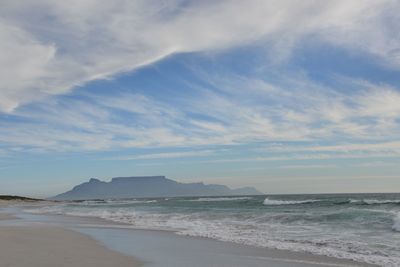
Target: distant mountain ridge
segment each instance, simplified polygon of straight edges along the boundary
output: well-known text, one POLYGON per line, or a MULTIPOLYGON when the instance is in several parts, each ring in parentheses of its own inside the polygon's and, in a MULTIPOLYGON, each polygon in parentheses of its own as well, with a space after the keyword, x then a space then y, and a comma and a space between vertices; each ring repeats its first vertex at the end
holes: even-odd
POLYGON ((53 197, 50 199, 59 200, 79 200, 98 199, 121 198, 164 197, 195 196, 217 196, 240 195, 259 195, 264 194, 251 187, 244 187, 236 189, 231 189, 225 185, 197 183, 182 183, 169 179, 164 176, 143 176, 141 177, 117 177, 108 182, 101 181, 93 177, 88 181, 76 186, 71 190, 53 197))

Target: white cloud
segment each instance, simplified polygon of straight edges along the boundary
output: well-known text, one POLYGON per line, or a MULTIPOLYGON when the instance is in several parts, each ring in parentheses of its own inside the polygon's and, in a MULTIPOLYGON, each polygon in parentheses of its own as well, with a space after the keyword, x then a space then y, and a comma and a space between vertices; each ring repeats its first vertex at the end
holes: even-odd
MULTIPOLYGON (((0 87, 0 111, 11 112, 20 105, 51 95, 64 93, 91 80, 109 78, 118 73, 133 70, 141 66, 152 63, 174 53, 212 51, 256 42, 269 45, 272 54, 279 58, 286 58, 298 41, 310 36, 356 51, 367 52, 396 68, 400 67, 399 42, 400 37, 397 33, 399 2, 394 0, 314 1, 271 0, 235 1, 194 1, 190 3, 178 0, 162 1, 139 1, 123 0, 105 1, 83 0, 63 1, 41 0, 36 1, 4 0, 0 12, 0 76, 2 80, 0 87)), ((268 121, 258 127, 268 128, 268 121)))
POLYGON ((391 167, 398 167, 399 165, 399 163, 397 162, 392 162, 376 161, 372 161, 370 162, 365 162, 357 164, 355 164, 356 167, 373 168, 391 167))
POLYGON ((0 109, 7 112, 11 111, 17 106, 20 101, 22 102, 35 99, 41 95, 40 87, 45 86, 42 82, 38 81, 36 77, 41 77, 45 78, 47 64, 54 58, 55 52, 55 48, 52 44, 46 45, 42 45, 26 32, 21 29, 8 25, 2 24, 0 19, 0 77, 1 81, 0 92, 0 109))
POLYGON ((267 146, 259 150, 271 153, 298 153, 306 155, 305 157, 318 157, 322 158, 325 157, 334 158, 357 157, 361 158, 366 157, 400 157, 400 141, 387 141, 385 142, 379 142, 353 143, 330 145, 306 145, 308 146, 300 145, 282 145, 274 144, 276 145, 267 146), (330 154, 320 154, 322 153, 332 153, 330 154))
MULTIPOLYGON (((0 142, 4 144, 4 150, 32 151, 87 151, 142 147, 200 147, 206 145, 232 145, 258 142, 305 141, 314 144, 324 140, 341 140, 340 144, 333 146, 300 146, 276 147, 268 148, 270 152, 350 152, 362 153, 372 152, 380 157, 384 154, 390 156, 399 155, 400 145, 397 141, 400 130, 399 112, 396 100, 400 95, 395 89, 384 85, 376 85, 368 83, 359 83, 356 94, 348 95, 336 92, 303 78, 288 80, 285 75, 275 79, 274 83, 246 78, 218 75, 219 79, 208 78, 208 82, 220 89, 216 91, 201 87, 192 88, 194 95, 174 99, 173 105, 168 97, 146 96, 136 93, 125 93, 111 96, 107 93, 73 98, 54 98, 38 104, 16 110, 13 115, 15 119, 0 121, 0 142), (252 90, 252 94, 246 94, 244 89, 252 90)), ((353 88, 356 81, 348 81, 348 86, 353 88)))
POLYGON ((283 165, 278 167, 278 168, 283 169, 316 169, 337 168, 337 166, 333 164, 299 164, 297 165, 283 165))
POLYGON ((109 158, 106 160, 139 160, 158 159, 179 158, 200 157, 208 156, 212 155, 216 151, 210 150, 198 150, 196 151, 190 151, 170 152, 158 153, 129 156, 123 156, 119 157, 109 158))

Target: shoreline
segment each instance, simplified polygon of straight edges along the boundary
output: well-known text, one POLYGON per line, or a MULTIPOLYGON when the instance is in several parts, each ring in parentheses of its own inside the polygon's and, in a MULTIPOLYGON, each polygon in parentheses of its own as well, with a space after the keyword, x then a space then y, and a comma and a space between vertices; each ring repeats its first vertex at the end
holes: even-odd
MULTIPOLYGON (((56 266, 65 267, 107 267, 111 266, 126 267, 137 267, 141 265, 137 260, 132 257, 109 249, 98 241, 87 235, 58 226, 42 225, 20 225, 16 226, 6 225, 0 225, 0 257, 2 266, 35 267, 52 267, 56 266)), ((3 214, 0 218, 2 222, 15 219, 15 217, 3 214)))
MULTIPOLYGON (((112 253, 116 253, 115 257, 122 258, 129 256, 133 262, 131 266, 138 266, 138 260, 142 262, 152 262, 147 266, 189 266, 181 263, 191 261, 190 266, 256 266, 301 267, 313 266, 318 267, 367 267, 378 266, 349 260, 302 252, 296 252, 285 250, 262 248, 230 242, 220 241, 208 238, 178 235, 174 231, 138 229, 132 227, 128 224, 116 223, 98 218, 57 215, 28 214, 21 211, 21 207, 31 206, 32 203, 19 203, 15 205, 0 205, 0 218, 7 218, 0 221, 0 234, 6 226, 5 221, 18 219, 18 227, 24 227, 28 229, 36 224, 40 224, 45 235, 46 228, 51 229, 56 228, 67 236, 83 235, 90 238, 94 243, 90 246, 101 246, 112 253), (8 213, 3 213, 3 209, 8 213), (214 265, 215 261, 219 265, 214 265)), ((28 234, 34 239, 38 232, 28 230, 28 234)), ((84 267, 92 265, 75 265, 84 267)), ((78 244, 82 241, 75 240, 78 244)))
POLYGON ((102 245, 94 239, 86 235, 70 230, 59 227, 49 226, 0 226, 0 255, 1 261, 3 266, 34 267, 52 267, 57 266, 64 267, 107 267, 111 266, 126 267, 137 267, 141 265, 132 257, 111 250, 102 245))

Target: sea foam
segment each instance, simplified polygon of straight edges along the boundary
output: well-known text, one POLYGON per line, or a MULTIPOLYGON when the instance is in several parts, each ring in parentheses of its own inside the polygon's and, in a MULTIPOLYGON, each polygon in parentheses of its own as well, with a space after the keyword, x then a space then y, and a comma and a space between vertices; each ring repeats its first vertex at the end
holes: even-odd
POLYGON ((392 204, 400 204, 400 200, 398 199, 387 199, 383 200, 375 199, 350 199, 350 203, 355 204, 372 205, 392 204))
POLYGON ((223 201, 232 201, 245 200, 249 200, 253 198, 251 197, 212 197, 210 198, 200 198, 196 199, 184 200, 182 201, 197 202, 206 202, 223 201))
POLYGON ((273 200, 266 198, 263 202, 264 205, 287 205, 304 204, 318 202, 319 200, 310 199, 306 200, 290 201, 292 200, 273 200))
POLYGON ((395 231, 400 232, 400 213, 399 213, 394 217, 393 222, 394 222, 392 228, 395 231))

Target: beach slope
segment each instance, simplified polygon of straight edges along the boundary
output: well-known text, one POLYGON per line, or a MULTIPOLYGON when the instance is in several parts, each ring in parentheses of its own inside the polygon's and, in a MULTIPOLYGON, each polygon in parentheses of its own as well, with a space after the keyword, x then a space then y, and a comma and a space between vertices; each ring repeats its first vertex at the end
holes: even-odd
POLYGON ((112 266, 125 267, 134 267, 139 265, 132 257, 126 256, 108 249, 89 237, 71 230, 56 227, 42 226, 0 226, 0 252, 1 266, 18 267, 52 267, 56 266, 61 267, 108 267, 112 266))

